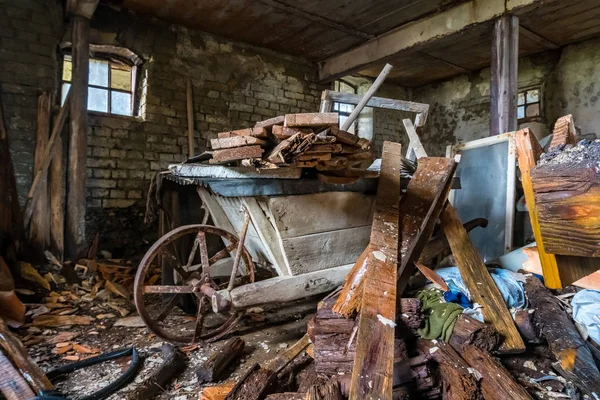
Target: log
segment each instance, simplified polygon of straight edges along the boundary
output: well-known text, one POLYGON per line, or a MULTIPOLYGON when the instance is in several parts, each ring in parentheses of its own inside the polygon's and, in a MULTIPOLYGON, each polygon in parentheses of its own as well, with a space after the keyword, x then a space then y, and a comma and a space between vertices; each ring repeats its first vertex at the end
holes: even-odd
POLYGON ((478 383, 478 377, 471 371, 469 366, 456 351, 451 345, 438 341, 432 341, 420 339, 418 342, 419 349, 426 354, 429 354, 434 361, 438 364, 443 385, 442 388, 444 395, 444 399, 453 400, 482 400, 483 398, 478 383))
POLYGON ((494 328, 488 324, 479 321, 465 314, 461 314, 455 324, 454 329, 448 343, 460 352, 463 351, 466 346, 472 345, 490 353, 497 348, 500 343, 500 336, 494 328))
POLYGON ((27 382, 36 393, 43 391, 50 391, 54 389, 52 384, 38 365, 32 360, 27 351, 19 339, 14 336, 9 330, 5 322, 0 317, 0 346, 5 353, 20 371, 27 382))
POLYGON ((482 310, 485 321, 493 326, 497 332, 503 336, 504 341, 501 349, 507 352, 521 352, 525 350, 525 345, 515 325, 511 315, 505 304, 501 294, 458 217, 456 211, 453 207, 447 207, 441 216, 442 227, 450 245, 462 277, 474 301, 482 305, 482 310))
MULTIPOLYGON (((48 181, 48 170, 42 172, 42 177, 38 194, 33 205, 34 208, 29 233, 30 241, 34 249, 40 254, 47 249, 50 243, 50 223, 48 181)), ((37 121, 36 138, 34 168, 36 174, 41 170, 43 159, 43 154, 48 143, 50 131, 51 95, 45 91, 38 96, 37 121)))
POLYGON ((504 400, 508 399, 515 400, 531 400, 532 398, 524 388, 514 380, 508 371, 496 360, 488 353, 474 346, 467 346, 460 354, 469 365, 476 370, 481 376, 481 392, 486 400, 504 400))
POLYGON ((400 197, 400 176, 401 144, 385 141, 383 150, 380 177, 375 206, 370 244, 370 252, 366 258, 367 265, 358 326, 356 355, 353 366, 352 381, 349 400, 363 399, 367 400, 376 399, 388 400, 392 398, 393 360, 393 345, 396 309, 396 281, 398 250, 398 205, 400 197))
POLYGON ((308 400, 345 400, 341 392, 340 385, 338 381, 332 380, 325 384, 312 386, 307 393, 305 399, 308 400))
POLYGON ((173 345, 164 343, 162 349, 163 362, 160 367, 149 376, 145 380, 136 390, 132 392, 128 398, 132 400, 148 400, 153 399, 159 394, 164 392, 166 386, 171 380, 185 369, 186 363, 186 357, 177 349, 173 345))
POLYGON ((524 286, 531 307, 535 308, 534 321, 547 341, 550 349, 558 361, 558 369, 561 375, 572 382, 583 392, 593 398, 600 395, 600 373, 595 363, 593 356, 568 315, 563 309, 559 301, 552 294, 537 278, 529 276, 524 286))
POLYGON ((201 366, 197 368, 195 372, 198 379, 198 384, 210 383, 220 381, 226 369, 240 356, 244 349, 245 343, 240 337, 229 340, 206 361, 201 366))
POLYGON ((0 350, 0 393, 8 400, 23 400, 35 398, 35 394, 21 375, 14 367, 9 359, 5 356, 4 352, 0 350))
POLYGON ((260 158, 264 150, 258 145, 252 145, 254 146, 249 146, 227 149, 217 150, 213 152, 213 158, 209 161, 211 164, 232 161, 240 160, 250 158, 260 158))
POLYGON ((289 127, 326 127, 333 126, 338 124, 338 114, 334 112, 330 113, 313 113, 291 114, 285 114, 284 126, 289 127))

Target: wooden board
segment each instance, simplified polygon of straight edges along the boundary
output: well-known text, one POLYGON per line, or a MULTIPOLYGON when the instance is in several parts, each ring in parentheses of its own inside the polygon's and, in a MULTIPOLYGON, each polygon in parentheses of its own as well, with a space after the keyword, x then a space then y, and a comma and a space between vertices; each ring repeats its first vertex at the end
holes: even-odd
POLYGON ((340 144, 330 143, 332 144, 319 144, 313 145, 306 151, 302 154, 326 153, 340 153, 342 150, 342 145, 340 144))
POLYGON ((292 274, 296 275, 342 265, 351 264, 360 256, 369 242, 369 234, 371 230, 370 226, 359 227, 313 234, 290 238, 282 239, 283 247, 285 251, 292 274))
POLYGON ((479 254, 473 245, 466 231, 458 217, 453 207, 447 207, 441 214, 442 227, 450 245, 461 275, 471 294, 472 300, 481 305, 485 322, 489 323, 503 336, 504 340, 501 350, 507 352, 521 352, 525 350, 525 345, 515 325, 509 310, 505 304, 502 296, 479 254))
POLYGON ((555 124, 553 132, 553 137, 549 147, 550 149, 554 149, 562 145, 570 144, 574 146, 577 142, 576 133, 573 116, 569 114, 569 115, 559 118, 555 124))
POLYGON ((262 121, 260 121, 255 124, 255 128, 269 128, 273 127, 277 125, 282 125, 284 122, 285 116, 278 116, 262 121))
POLYGON ((266 145, 266 141, 257 138, 252 136, 234 136, 230 137, 211 139, 211 148, 214 150, 226 149, 246 146, 257 145, 262 146, 266 145))
POLYGON ((218 163, 223 162, 240 160, 250 158, 260 158, 262 155, 264 150, 258 145, 253 145, 255 146, 250 146, 234 148, 229 149, 217 150, 213 152, 213 158, 208 162, 213 163, 218 163))
POLYGON ((367 256, 367 268, 358 325, 356 357, 354 361, 349 400, 392 400, 392 391, 394 352, 394 331, 396 316, 396 289, 398 246, 398 227, 400 190, 400 180, 401 144, 385 141, 383 147, 381 169, 370 241, 370 252, 367 256))
POLYGON ((280 125, 276 125, 272 127, 272 132, 274 136, 278 138, 283 140, 288 138, 292 136, 297 133, 307 134, 314 133, 312 129, 308 128, 295 128, 287 127, 280 125))
POLYGON ((65 178, 63 162, 63 147, 62 140, 59 136, 56 141, 56 147, 49 167, 50 209, 50 227, 50 250, 59 260, 63 260, 64 246, 64 216, 65 212, 64 208, 65 194, 65 178))
POLYGON ((332 135, 336 137, 338 142, 349 145, 356 146, 357 143, 360 138, 358 136, 345 131, 340 130, 340 129, 335 126, 330 129, 331 136, 332 135))
POLYGON ((270 197, 266 200, 274 218, 274 223, 277 227, 282 238, 289 238, 318 233, 371 225, 374 208, 375 197, 356 192, 327 192, 305 195, 283 196, 270 197))
POLYGON ((333 126, 338 124, 338 113, 303 113, 301 114, 286 114, 285 117, 284 126, 289 127, 324 127, 333 126))
POLYGON ((244 129, 221 132, 217 134, 218 139, 219 138, 246 137, 252 137, 256 138, 265 139, 268 137, 265 127, 256 126, 253 128, 248 128, 244 129))

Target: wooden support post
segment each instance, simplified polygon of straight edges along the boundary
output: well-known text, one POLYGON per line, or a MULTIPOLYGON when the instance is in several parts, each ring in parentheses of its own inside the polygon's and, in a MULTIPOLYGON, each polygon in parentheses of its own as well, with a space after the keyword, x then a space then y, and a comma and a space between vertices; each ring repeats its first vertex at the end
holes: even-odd
POLYGON ((34 168, 35 174, 41 173, 42 177, 39 186, 38 195, 34 201, 33 207, 34 207, 30 228, 29 235, 32 246, 36 251, 40 253, 47 249, 50 243, 50 222, 48 188, 48 171, 41 171, 44 152, 48 144, 50 127, 51 99, 49 92, 42 92, 38 98, 36 139, 34 168))
POLYGON ((64 254, 64 224, 65 212, 64 208, 65 186, 65 176, 63 164, 63 144, 62 139, 58 136, 55 146, 54 154, 51 161, 49 175, 50 214, 50 251, 62 262, 64 254))
POLYGON ((86 163, 88 120, 87 110, 88 94, 89 50, 89 41, 90 19, 79 15, 73 15, 72 40, 73 46, 72 59, 73 67, 72 76, 70 114, 70 139, 69 146, 67 182, 66 230, 65 234, 66 256, 70 261, 76 261, 79 254, 82 250, 85 243, 86 175, 86 163))
POLYGON ((187 109, 188 138, 188 155, 191 159, 195 154, 195 146, 194 123, 194 117, 193 94, 193 86, 192 79, 188 76, 186 87, 187 109))
POLYGON ((400 174, 401 144, 385 141, 383 147, 382 162, 371 235, 370 252, 367 256, 367 268, 363 291, 361 311, 359 318, 356 356, 354 362, 349 400, 392 399, 393 366, 394 358, 394 332, 396 312, 396 280, 398 256, 398 234, 400 187, 400 174))
POLYGON ((518 82, 518 53, 519 21, 517 17, 512 15, 504 15, 495 21, 493 35, 491 69, 491 102, 490 125, 490 136, 498 135, 503 133, 515 131, 517 127, 517 104, 518 82))

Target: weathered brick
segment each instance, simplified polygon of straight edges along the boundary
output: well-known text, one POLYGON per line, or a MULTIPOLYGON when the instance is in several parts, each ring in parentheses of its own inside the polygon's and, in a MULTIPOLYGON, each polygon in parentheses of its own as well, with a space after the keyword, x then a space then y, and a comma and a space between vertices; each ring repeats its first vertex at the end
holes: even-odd
POLYGON ((87 179, 86 183, 88 187, 95 188, 115 188, 116 186, 116 182, 115 180, 105 179, 87 179))
POLYGON ((102 206, 105 208, 125 208, 133 206, 135 204, 136 200, 116 199, 104 199, 106 200, 102 200, 102 206))

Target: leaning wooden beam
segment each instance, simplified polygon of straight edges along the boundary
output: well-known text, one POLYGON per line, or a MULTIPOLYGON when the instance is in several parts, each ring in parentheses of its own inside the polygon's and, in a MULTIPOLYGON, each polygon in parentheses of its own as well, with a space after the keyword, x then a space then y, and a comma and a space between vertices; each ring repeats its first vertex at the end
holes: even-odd
POLYGON ((328 81, 381 63, 397 54, 461 32, 469 27, 480 26, 503 15, 513 13, 521 8, 530 7, 542 2, 542 0, 521 0, 517 2, 503 2, 495 0, 470 0, 440 12, 432 14, 423 18, 403 25, 395 29, 380 35, 375 39, 353 48, 348 51, 326 59, 319 64, 319 80, 328 81))
POLYGON ((51 135, 43 155, 39 171, 35 175, 27 197, 24 215, 24 226, 28 225, 32 215, 34 202, 33 200, 35 197, 37 192, 40 188, 44 175, 53 158, 59 138, 65 123, 67 117, 69 113, 71 93, 69 92, 61 109, 58 116, 55 121, 51 135))
POLYGON ((531 305, 535 309, 534 320, 549 344, 550 349, 558 361, 557 369, 562 376, 571 381, 592 398, 598 398, 600 394, 600 374, 591 352, 586 346, 585 342, 569 316, 564 310, 562 305, 554 295, 535 277, 529 276, 524 286, 526 293, 531 305))
POLYGON ((485 322, 489 323, 503 336, 504 340, 501 350, 508 352, 521 352, 525 350, 525 346, 500 292, 458 217, 454 207, 448 206, 441 216, 442 227, 450 245, 461 275, 472 296, 473 301, 481 305, 485 322))
POLYGON ((398 228, 400 189, 400 176, 401 144, 385 141, 383 147, 381 168, 371 235, 370 252, 367 256, 367 267, 358 326, 356 356, 354 362, 349 400, 375 399, 391 400, 392 394, 394 350, 393 346, 396 312, 396 281, 398 250, 398 228))
POLYGON ((408 135, 410 140, 411 146, 417 146, 412 148, 415 153, 416 157, 419 158, 426 157, 427 155, 420 140, 418 139, 418 135, 414 126, 410 119, 403 119, 403 124, 408 135))
POLYGON ((369 88, 360 101, 354 108, 352 112, 348 117, 340 129, 346 132, 355 121, 366 105, 371 98, 383 83, 393 68, 391 64, 386 64, 380 73, 377 78, 369 88))

